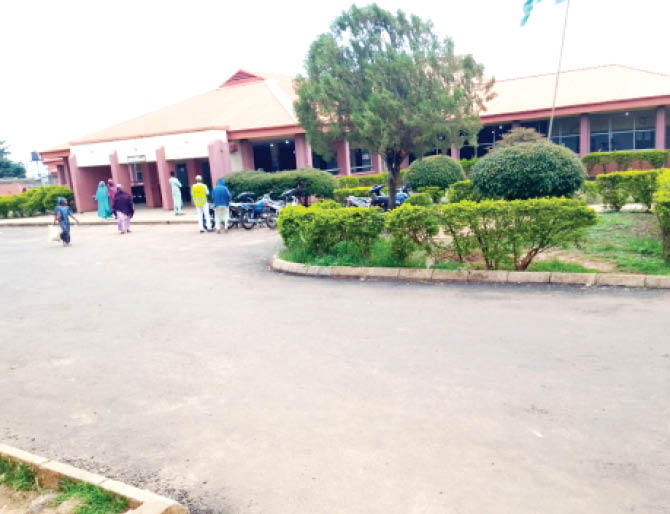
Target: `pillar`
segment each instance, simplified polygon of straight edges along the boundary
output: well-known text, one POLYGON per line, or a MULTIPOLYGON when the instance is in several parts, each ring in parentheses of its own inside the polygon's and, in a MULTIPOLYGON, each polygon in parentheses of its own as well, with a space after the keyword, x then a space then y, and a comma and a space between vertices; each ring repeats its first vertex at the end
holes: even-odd
POLYGON ((580 117, 580 142, 579 149, 580 147, 579 155, 583 157, 586 154, 590 153, 590 120, 588 114, 582 114, 580 117))
POLYGON ((666 106, 658 106, 656 114, 656 124, 655 147, 657 149, 665 149, 666 133, 666 106))
POLYGON ((337 143, 336 152, 336 156, 338 167, 340 170, 339 175, 351 175, 350 152, 350 148, 348 140, 342 140, 337 143))
POLYGON ((373 153, 371 157, 371 170, 376 173, 380 173, 383 172, 383 163, 381 154, 373 153))
POLYGON ((69 165, 72 175, 73 191, 77 210, 80 212, 94 211, 98 208, 94 197, 98 183, 95 176, 87 176, 85 172, 77 165, 76 156, 73 155, 69 157, 69 165))
POLYGON ((404 169, 408 168, 410 164, 409 161, 409 155, 405 156, 405 157, 400 164, 400 169, 404 169))
POLYGON ((253 146, 250 140, 241 140, 240 143, 243 170, 255 170, 254 156, 253 151, 253 146))
POLYGON ((130 174, 127 166, 119 164, 118 155, 116 151, 109 155, 112 179, 115 184, 121 184, 126 192, 131 193, 131 187, 130 174))
POLYGON ((156 163, 143 163, 142 168, 146 205, 149 207, 159 207, 162 205, 162 201, 160 192, 160 188, 156 163))
POLYGON ((64 157, 63 161, 64 171, 65 181, 66 179, 65 185, 72 190, 73 190, 73 185, 68 159, 64 157))
POLYGON ((209 162, 212 182, 213 186, 219 178, 231 173, 232 167, 228 141, 216 140, 208 145, 209 162))
POLYGON ((457 146, 452 144, 450 150, 452 159, 459 160, 460 158, 460 150, 457 146))
POLYGON ((65 170, 63 165, 58 165, 56 168, 57 172, 59 185, 66 185, 66 181, 65 170))
POLYGON ((185 187, 189 187, 195 183, 196 181, 195 177, 199 174, 200 170, 199 163, 196 159, 190 159, 186 161, 186 167, 188 184, 181 184, 185 187))
POLYGON ((297 169, 306 168, 310 168, 313 166, 312 159, 312 153, 311 146, 307 140, 305 134, 295 134, 295 145, 296 167, 297 169))
POLYGON ((171 190, 169 183, 170 173, 171 170, 165 157, 165 147, 161 147, 156 150, 156 160, 158 180, 160 187, 160 191, 163 209, 173 210, 173 204, 171 190))

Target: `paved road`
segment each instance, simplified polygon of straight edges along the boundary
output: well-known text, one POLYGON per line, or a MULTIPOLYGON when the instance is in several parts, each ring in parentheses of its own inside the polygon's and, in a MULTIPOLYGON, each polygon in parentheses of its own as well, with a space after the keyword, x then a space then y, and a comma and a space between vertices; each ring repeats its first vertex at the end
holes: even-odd
POLYGON ((270 272, 266 265, 279 240, 264 230, 217 236, 174 227, 139 227, 130 236, 115 235, 113 227, 75 227, 72 249, 46 242, 44 228, 0 229, 0 339, 0 440, 179 497, 198 512, 286 514, 465 514, 670 513, 670 293, 639 290, 564 288, 546 286, 434 285, 340 281, 285 276, 270 272))

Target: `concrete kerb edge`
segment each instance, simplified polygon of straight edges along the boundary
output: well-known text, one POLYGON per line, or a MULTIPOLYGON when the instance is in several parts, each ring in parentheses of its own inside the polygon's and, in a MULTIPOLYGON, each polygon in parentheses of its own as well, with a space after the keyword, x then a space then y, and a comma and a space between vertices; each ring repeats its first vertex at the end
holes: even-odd
POLYGON ((457 270, 451 271, 435 269, 403 268, 350 267, 342 266, 312 266, 286 261, 275 255, 271 262, 271 268, 275 271, 297 275, 339 278, 352 278, 382 280, 445 283, 443 282, 466 283, 548 284, 593 286, 665 289, 670 289, 670 276, 609 274, 589 273, 526 272, 492 270, 457 270))
POLYGON ((135 514, 188 514, 188 510, 176 501, 156 494, 148 490, 140 489, 124 483, 74 467, 68 464, 52 460, 0 443, 0 457, 30 466, 35 472, 39 486, 53 489, 57 489, 61 480, 66 479, 78 482, 90 483, 102 489, 125 498, 128 502, 131 510, 126 511, 135 514))

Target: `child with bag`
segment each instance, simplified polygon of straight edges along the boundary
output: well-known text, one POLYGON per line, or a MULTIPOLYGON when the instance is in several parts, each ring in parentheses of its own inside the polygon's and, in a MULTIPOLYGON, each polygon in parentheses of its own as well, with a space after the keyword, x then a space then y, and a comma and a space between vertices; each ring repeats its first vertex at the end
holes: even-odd
POLYGON ((67 199, 63 197, 59 197, 57 201, 57 205, 54 211, 54 220, 53 225, 59 224, 61 229, 60 238, 63 242, 63 246, 70 246, 70 223, 69 219, 70 217, 78 224, 80 223, 75 217, 72 210, 68 205, 67 199))

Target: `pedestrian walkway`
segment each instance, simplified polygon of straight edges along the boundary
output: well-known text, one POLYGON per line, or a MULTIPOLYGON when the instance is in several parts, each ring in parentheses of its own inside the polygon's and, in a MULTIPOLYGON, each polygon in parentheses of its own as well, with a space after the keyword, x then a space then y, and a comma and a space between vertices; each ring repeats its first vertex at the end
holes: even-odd
MULTIPOLYGON (((176 217, 173 211, 160 208, 153 208, 140 205, 135 207, 135 214, 132 220, 133 224, 155 225, 166 224, 195 224, 197 221, 195 208, 186 206, 183 210, 184 214, 176 217)), ((21 218, 0 219, 0 226, 44 226, 53 223, 53 214, 21 218)), ((111 218, 104 220, 98 217, 96 212, 75 213, 75 215, 82 225, 105 225, 117 223, 115 219, 111 218)))

